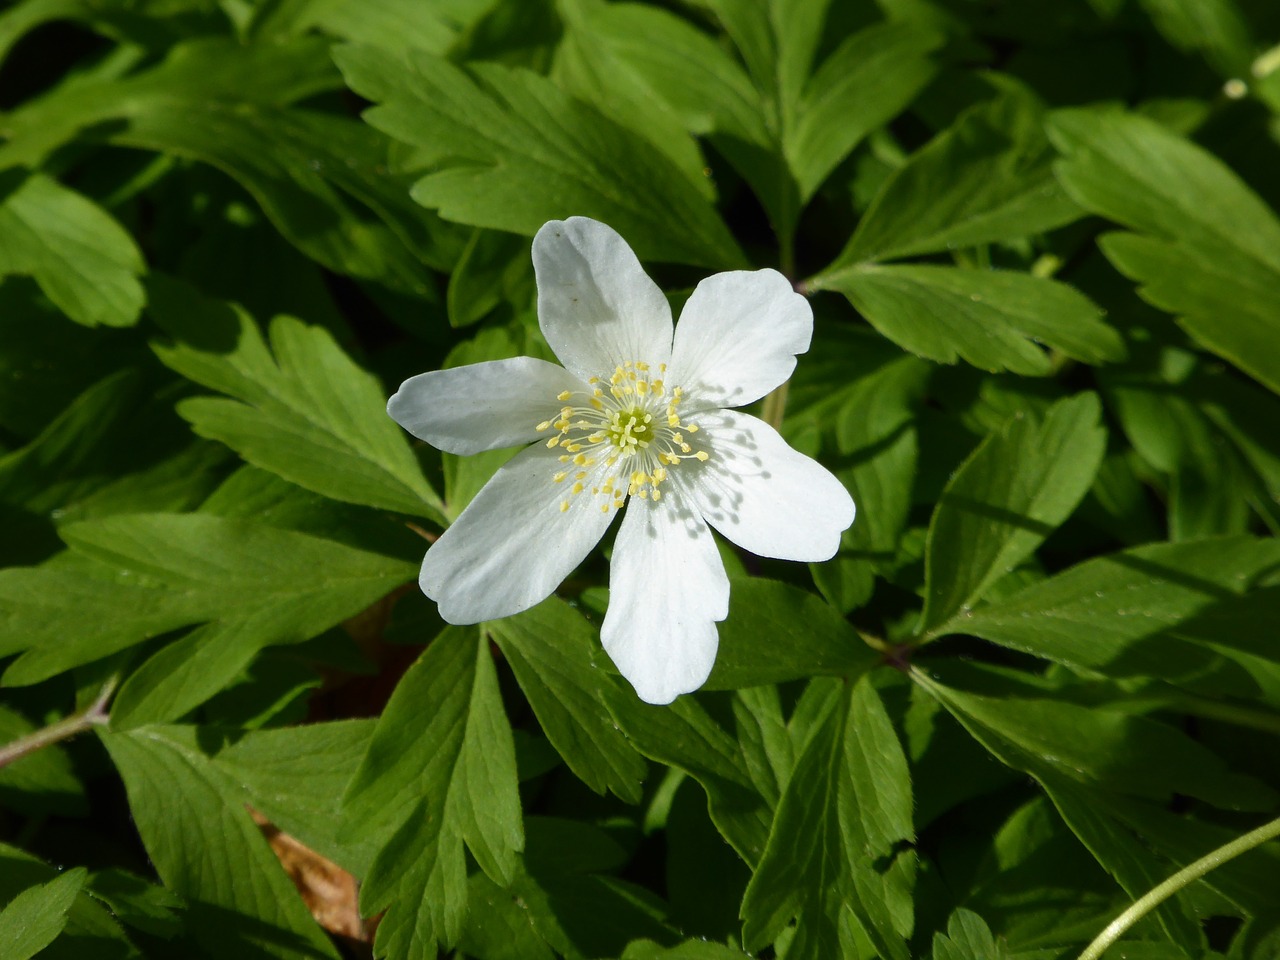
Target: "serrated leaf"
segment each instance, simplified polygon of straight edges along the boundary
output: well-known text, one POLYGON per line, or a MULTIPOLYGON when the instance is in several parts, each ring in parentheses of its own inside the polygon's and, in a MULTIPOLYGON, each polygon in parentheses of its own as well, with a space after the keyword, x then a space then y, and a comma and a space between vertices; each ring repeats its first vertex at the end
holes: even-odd
POLYGON ((15 274, 31 275, 54 304, 73 320, 84 325, 128 326, 136 323, 146 298, 138 276, 145 271, 144 261, 130 234, 100 206, 43 174, 32 174, 19 184, 10 184, 0 201, 0 276, 15 274))
POLYGON ((937 65, 928 55, 943 43, 942 35, 905 21, 876 24, 850 36, 827 57, 807 81, 803 96, 795 108, 794 122, 783 136, 784 153, 797 182, 802 202, 810 199, 825 179, 863 138, 895 117, 910 104, 936 73, 937 65))
POLYGON ((153 314, 176 342, 152 345, 160 361, 193 381, 229 394, 231 398, 195 398, 182 401, 177 408, 200 435, 226 443, 250 462, 306 488, 340 500, 443 520, 443 505, 426 480, 403 433, 385 413, 386 391, 338 346, 327 331, 288 317, 278 317, 271 323, 269 347, 251 317, 237 307, 204 299, 178 284, 164 283, 154 286, 153 314))
POLYGON ((841 553, 826 563, 810 565, 815 583, 838 611, 846 613, 865 603, 872 596, 874 572, 888 568, 895 559, 911 506, 918 451, 916 408, 933 369, 916 358, 902 357, 859 379, 836 416, 836 441, 844 466, 836 472, 860 508, 857 522, 842 535, 841 553))
POLYGON ((966 111, 954 124, 918 151, 886 179, 845 249, 824 274, 858 263, 889 260, 1012 239, 1053 229, 1078 218, 1084 212, 1062 192, 1052 173, 1054 153, 1043 131, 1042 110, 1027 96, 1008 95, 966 111))
POLYGON ((240 788, 215 766, 200 748, 197 728, 155 725, 128 732, 103 734, 101 738, 124 781, 133 818, 148 855, 167 888, 188 900, 187 920, 206 948, 224 955, 238 954, 294 960, 300 955, 338 959, 334 948, 312 918, 246 809, 240 788))
POLYGON ((964 612, 994 582, 1031 555, 1048 534, 1068 517, 1091 486, 1105 450, 1106 432, 1099 422, 1100 405, 1095 394, 1085 393, 1055 403, 1040 424, 1022 415, 1009 421, 1000 433, 991 435, 958 470, 945 489, 931 521, 926 550, 926 600, 919 630, 925 634, 937 632, 953 617, 964 612))
POLYGON ((452 221, 531 235, 567 210, 605 221, 624 235, 640 257, 718 267, 740 265, 743 254, 712 207, 670 160, 648 142, 532 72, 477 62, 467 71, 439 57, 413 52, 399 62, 372 48, 351 45, 340 48, 335 56, 351 88, 379 105, 366 112, 367 122, 422 151, 422 162, 437 168, 414 184, 413 197, 452 221))
POLYGON ((609 790, 628 803, 639 803, 642 783, 647 766, 616 727, 599 721, 607 712, 604 692, 609 680, 597 663, 599 649, 596 633, 569 605, 553 597, 524 613, 491 623, 487 628, 503 651, 545 734, 576 776, 599 794, 609 790))
MULTIPOLYGON (((256 8, 245 32, 254 42, 277 42, 304 35, 310 30, 317 29, 335 38, 370 44, 397 54, 415 48, 443 55, 458 38, 462 23, 452 15, 458 11, 406 0, 289 0, 256 8)), ((485 3, 471 5, 483 10, 485 3)))
POLYGON ((667 154, 701 192, 712 198, 711 184, 704 173, 704 161, 690 133, 751 143, 769 142, 754 88, 742 69, 721 46, 687 20, 668 11, 636 3, 606 3, 595 0, 576 0, 562 5, 566 22, 566 35, 557 59, 557 77, 574 95, 596 104, 600 109, 647 138, 667 154))
POLYGON ((1259 781, 1231 770, 1222 758, 1173 727, 1157 721, 1120 712, 1046 698, 980 696, 917 676, 917 681, 1003 763, 1047 781, 1062 779, 1097 792, 1164 802, 1176 794, 1194 797, 1224 809, 1267 810, 1276 799, 1276 792, 1259 781))
POLYGON ((692 698, 684 697, 665 707, 655 707, 641 703, 630 690, 623 691, 618 684, 613 684, 608 697, 610 714, 637 750, 651 759, 681 769, 697 780, 707 794, 710 816, 725 839, 749 865, 756 863, 763 851, 772 814, 772 806, 754 781, 752 772, 739 744, 692 698))
POLYGON ((1246 639, 1267 620, 1264 611, 1275 591, 1264 591, 1258 601, 1242 596, 1260 577, 1280 569, 1280 543, 1271 539, 1228 537, 1176 543, 1159 543, 1087 560, 1055 576, 957 618, 950 628, 1055 661, 1116 676, 1151 674, 1175 676, 1186 669, 1187 656, 1177 645, 1178 636, 1201 637, 1210 643, 1250 645, 1246 639), (1264 604, 1261 609, 1250 609, 1252 603, 1264 604))
POLYGON ((783 583, 755 578, 733 580, 729 616, 719 627, 720 643, 715 664, 705 687, 710 690, 735 689, 822 675, 843 676, 851 682, 879 662, 879 657, 836 610, 815 595, 783 583))
POLYGON ((914 922, 911 891, 914 875, 913 854, 899 849, 913 839, 910 780, 905 756, 878 694, 866 677, 843 693, 839 703, 814 733, 800 756, 777 810, 768 843, 743 900, 744 941, 749 949, 758 949, 776 938, 793 916, 797 921, 795 936, 786 950, 790 958, 843 956, 843 925, 853 918, 883 957, 905 960, 914 922))
POLYGON ((376 839, 382 848, 365 879, 361 894, 362 909, 369 914, 390 908, 378 927, 376 952, 410 960, 435 958, 438 942, 457 943, 467 908, 465 844, 487 875, 501 885, 511 884, 524 841, 513 743, 487 642, 476 630, 451 627, 440 633, 401 681, 382 716, 344 799, 343 822, 347 831, 361 840, 376 839))
POLYGON ((73 548, 40 566, 0 570, 0 648, 8 653, 27 650, 5 673, 5 684, 29 684, 183 626, 209 621, 249 621, 274 643, 305 640, 365 608, 413 576, 415 564, 351 548, 327 540, 247 522, 195 514, 121 515, 64 526, 60 533, 73 548))
MULTIPOLYGON (((59 935, 38 954, 40 960, 79 960, 86 957, 105 960, 142 960, 142 955, 129 940, 117 921, 97 897, 93 889, 95 877, 91 876, 86 886, 75 895, 66 912, 65 925, 59 935)), ((0 842, 0 903, 9 904, 25 890, 49 884, 67 873, 13 846, 0 842)))
POLYGON ((961 359, 981 369, 1042 376, 1052 371, 1053 362, 1041 344, 1091 364, 1123 359, 1124 345, 1116 332, 1101 321, 1102 312, 1084 295, 1063 283, 1015 271, 967 269, 935 265, 891 265, 857 264, 814 277, 809 287, 841 291, 879 332, 912 353, 945 364, 961 359))
POLYGON ((933 940, 933 960, 1005 960, 1010 956, 1004 943, 996 941, 986 923, 974 912, 962 908, 956 910, 948 920, 946 934, 936 933, 933 940))
POLYGON ((1101 249, 1121 272, 1142 284, 1139 293, 1157 307, 1175 314, 1180 324, 1201 344, 1280 393, 1280 312, 1274 292, 1280 287, 1280 218, 1218 158, 1150 120, 1113 111, 1071 110, 1054 113, 1049 120, 1049 135, 1064 156, 1055 169, 1066 190, 1083 206, 1137 231, 1137 235, 1108 235, 1101 249))
POLYGON ((442 235, 441 224, 406 197, 407 180, 387 167, 387 141, 356 120, 287 106, 292 102, 341 86, 323 38, 302 38, 286 43, 242 44, 232 39, 211 37, 174 45, 160 64, 125 78, 66 84, 6 115, 6 142, 0 149, 0 169, 39 165, 52 151, 88 131, 112 144, 203 161, 231 175, 251 193, 280 232, 305 253, 336 272, 376 280, 396 290, 426 298, 433 295, 423 264, 446 267, 452 258, 452 240, 442 235))
POLYGON ((0 954, 8 960, 29 960, 51 943, 62 931, 68 920, 67 914, 87 876, 86 868, 80 867, 68 871, 49 882, 23 890, 0 911, 0 954))
POLYGON ((344 830, 340 814, 342 795, 368 749, 376 721, 371 719, 355 719, 249 732, 216 754, 212 763, 240 785, 249 802, 285 832, 361 877, 366 875, 378 850, 374 842, 360 842, 344 830))

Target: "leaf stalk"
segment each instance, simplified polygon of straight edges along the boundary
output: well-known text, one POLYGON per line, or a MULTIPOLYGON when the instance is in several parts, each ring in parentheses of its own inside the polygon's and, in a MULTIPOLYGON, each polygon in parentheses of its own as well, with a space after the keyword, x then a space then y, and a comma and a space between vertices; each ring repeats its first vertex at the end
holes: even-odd
POLYGON ((1080 955, 1079 960, 1098 960, 1111 945, 1140 919, 1170 897, 1223 864, 1269 840, 1280 837, 1280 817, 1218 848, 1174 874, 1136 901, 1107 926, 1097 938, 1080 955))

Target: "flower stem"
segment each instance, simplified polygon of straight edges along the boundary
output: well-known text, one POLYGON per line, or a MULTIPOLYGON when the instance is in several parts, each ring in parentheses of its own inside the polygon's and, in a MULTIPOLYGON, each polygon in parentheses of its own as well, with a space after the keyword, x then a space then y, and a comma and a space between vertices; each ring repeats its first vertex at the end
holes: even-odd
POLYGON ((94 726, 106 724, 109 720, 106 706, 115 690, 119 677, 114 675, 103 684, 97 697, 88 707, 0 747, 0 769, 45 747, 70 738, 94 726))
POLYGON ((775 429, 780 431, 786 407, 789 388, 789 380, 784 382, 765 397, 763 402, 762 419, 775 429))
POLYGON ((1140 898, 1108 925, 1080 956, 1078 960, 1098 960, 1112 944, 1140 919, 1171 896, 1219 866, 1267 841, 1280 836, 1280 817, 1216 849, 1173 875, 1140 898))

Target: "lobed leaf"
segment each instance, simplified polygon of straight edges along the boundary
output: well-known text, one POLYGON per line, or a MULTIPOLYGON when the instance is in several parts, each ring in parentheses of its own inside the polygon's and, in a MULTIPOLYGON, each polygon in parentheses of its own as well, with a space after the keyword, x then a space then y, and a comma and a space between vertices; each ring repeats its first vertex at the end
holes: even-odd
POLYGON ((1280 218, 1219 159, 1153 121, 1112 111, 1078 109, 1055 113, 1049 120, 1049 134, 1064 157, 1055 170, 1066 189, 1080 204, 1137 232, 1103 237, 1102 250, 1119 270, 1143 285, 1139 292, 1154 305, 1176 315, 1180 324, 1201 344, 1280 393, 1280 315, 1273 292, 1280 286, 1280 218))
POLYGON ((1091 486, 1105 450, 1106 432, 1099 422, 1100 406, 1096 395, 1087 393, 1055 403, 1040 424, 1020 415, 1007 423, 1002 432, 989 436, 951 478, 931 519, 926 549, 926 598, 919 631, 928 636, 945 630, 947 621, 966 612, 991 584, 1029 557, 1044 539, 1069 516, 1091 486))
POLYGON ((505 886, 513 881, 524 840, 513 743, 487 644, 475 630, 451 627, 440 634, 401 681, 375 729, 366 753, 348 786, 341 815, 345 830, 359 841, 375 841, 381 849, 365 879, 361 894, 362 909, 369 914, 388 909, 378 928, 376 950, 409 959, 435 957, 437 942, 457 943, 468 906, 464 842, 488 877, 505 886))
POLYGON ((231 398, 194 398, 182 401, 177 408, 200 435, 226 443, 250 462, 307 488, 340 500, 444 521, 443 503, 427 481, 402 431, 385 413, 386 391, 339 347, 327 331, 284 316, 271 322, 269 346, 250 317, 237 307, 207 300, 176 284, 160 283, 155 288, 154 315, 176 342, 152 345, 160 361, 193 381, 229 394, 231 398))
POLYGON ((420 203, 457 222, 531 235, 545 222, 572 212, 605 221, 625 236, 641 258, 731 267, 742 263, 741 251, 710 204, 662 152, 640 137, 535 74, 491 64, 475 64, 467 71, 441 58, 414 51, 398 61, 373 48, 352 45, 340 48, 335 56, 351 88, 378 104, 364 114, 370 124, 421 151, 421 163, 437 168, 416 182, 412 195, 420 203))
POLYGON ((10 174, 8 187, 0 189, 0 277, 13 274, 31 275, 51 301, 71 319, 86 326, 129 326, 137 322, 146 298, 138 276, 145 272, 145 262, 131 235, 101 206, 45 175, 36 173, 15 184, 10 174))
POLYGON ((216 767, 201 748, 196 727, 150 726, 127 732, 102 734, 102 740, 125 783, 132 816, 151 861, 167 887, 187 901, 186 921, 205 946, 226 954, 235 953, 292 960, 300 956, 338 958, 333 946, 313 920, 246 808, 239 787, 216 767), (208 836, 217 836, 218 843, 207 843, 208 836))

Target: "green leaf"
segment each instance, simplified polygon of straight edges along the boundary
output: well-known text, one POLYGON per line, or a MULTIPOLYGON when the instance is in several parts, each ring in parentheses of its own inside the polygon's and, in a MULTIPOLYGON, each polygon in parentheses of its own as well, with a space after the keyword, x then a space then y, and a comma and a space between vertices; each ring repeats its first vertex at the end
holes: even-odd
POLYGON ((950 619, 965 612, 991 584, 1029 557, 1049 533, 1069 516, 1091 486, 1105 450, 1106 432, 1099 422, 1100 405, 1095 394, 1085 393, 1055 403, 1040 424, 1022 414, 1010 420, 1001 432, 988 437, 954 475, 941 496, 930 525, 926 551, 926 600, 919 631, 936 635, 950 619))
POLYGON ((844 467, 836 472, 859 508, 856 522, 843 534, 841 552, 829 562, 810 565, 815 582, 836 609, 845 614, 866 602, 872 594, 874 572, 889 569, 897 556, 900 540, 909 516, 918 452, 916 409, 932 371, 931 366, 913 357, 900 357, 858 380, 836 417, 836 442, 844 467))
POLYGON ((533 302, 533 276, 529 242, 524 238, 504 232, 476 229, 465 247, 449 281, 446 303, 450 324, 455 327, 465 327, 477 322, 505 300, 513 304, 533 302))
POLYGON ((614 684, 609 694, 609 712, 635 748, 651 759, 682 770, 697 780, 706 792, 710 816, 725 839, 749 865, 757 862, 764 848, 773 808, 758 786, 740 745, 692 698, 684 697, 665 707, 656 707, 641 703, 632 692, 614 684))
POLYGON ((666 153, 700 191, 713 199, 702 156, 690 134, 710 135, 714 144, 719 136, 756 144, 767 143, 769 136, 760 113, 757 94, 745 73, 722 47, 683 18, 665 10, 636 3, 604 3, 597 0, 576 0, 562 5, 566 22, 566 34, 557 58, 557 78, 573 95, 593 103, 609 116, 624 123, 666 153))
MULTIPOLYGON (((0 805, 32 816, 53 814, 70 815, 84 815, 88 810, 83 787, 75 774, 69 757, 61 747, 55 744, 48 744, 40 749, 0 768, 0 805)), ((33 732, 37 728, 22 715, 0 704, 0 744, 7 744, 33 732)))
POLYGON ((1054 178, 1051 161, 1056 157, 1044 133, 1042 111, 1028 96, 1007 95, 971 109, 888 176, 843 252, 824 273, 834 272, 856 263, 882 261, 996 242, 1044 232, 1077 219, 1083 211, 1065 196, 1054 178))
POLYGON ((841 291, 878 331, 908 351, 941 363, 953 363, 959 358, 981 369, 1042 376, 1053 371, 1054 362, 1041 344, 1092 365, 1124 358, 1124 345, 1115 331, 1100 320, 1101 312, 1087 297, 1063 283, 1015 271, 967 269, 935 265, 890 265, 856 264, 819 275, 809 282, 810 288, 841 291))
POLYGON ((850 36, 827 57, 806 83, 803 95, 795 109, 794 122, 784 134, 784 153, 798 185, 801 201, 807 201, 835 168, 863 138, 901 113, 934 77, 938 66, 928 55, 944 42, 941 35, 908 22, 887 22, 869 27, 850 36))
POLYGON ((1167 802, 1173 795, 1191 796, 1224 810, 1270 810, 1277 797, 1276 791, 1251 777, 1233 772, 1221 757, 1177 729, 1163 723, 1111 709, 1080 705, 1060 700, 981 696, 946 686, 917 674, 914 678, 1003 763, 1052 784, 1059 778, 1099 793, 1167 802))
POLYGON ((68 871, 48 882, 22 891, 0 911, 0 954, 8 960, 28 960, 40 952, 59 935, 67 924, 68 913, 87 876, 86 868, 80 867, 68 871))
POLYGON ((288 107, 291 102, 342 86, 323 38, 306 38, 287 43, 242 44, 227 38, 207 38, 175 45, 162 63, 132 76, 63 85, 5 116, 7 141, 0 149, 0 169, 40 165, 51 152, 89 131, 110 144, 202 161, 224 171, 250 192, 279 231, 306 254, 336 272, 374 280, 399 291, 421 297, 434 295, 423 264, 446 267, 455 254, 441 223, 406 197, 407 179, 389 170, 386 139, 355 119, 288 107))
MULTIPOLYGON (((462 22, 461 11, 439 4, 428 5, 409 0, 283 0, 258 6, 245 32, 255 42, 278 42, 303 35, 310 30, 317 29, 335 38, 369 44, 398 55, 413 48, 443 55, 458 38, 462 22)), ((487 2, 469 4, 478 10, 485 8, 487 2)))
POLYGON ((981 917, 969 910, 961 908, 956 910, 948 920, 946 935, 940 932, 935 933, 933 944, 933 960, 1007 960, 1009 954, 1003 942, 995 939, 981 917))
POLYGON ((748 949, 759 949, 779 936, 792 916, 797 920, 795 936, 786 950, 789 958, 845 956, 845 924, 855 923, 884 957, 905 960, 914 923, 912 897, 914 853, 902 849, 914 839, 910 779, 906 759, 884 706, 867 678, 844 691, 838 705, 815 732, 801 754, 777 810, 767 846, 745 895, 742 910, 745 922, 743 938, 748 949))
POLYGON ((199 746, 199 730, 190 727, 154 726, 123 733, 102 734, 102 739, 125 783, 132 816, 150 860, 167 888, 188 900, 187 922, 210 953, 296 960, 300 956, 338 958, 333 946, 314 921, 245 807, 243 795, 237 785, 214 765, 199 746))
POLYGON ((607 712, 604 693, 609 682, 598 662, 602 658, 595 630, 570 606, 554 596, 524 613, 492 623, 487 627, 505 655, 546 736, 576 776, 599 794, 608 790, 631 804, 641 800, 641 786, 647 766, 618 729, 599 720, 607 712))
POLYGON ((707 690, 735 689, 823 675, 843 676, 851 682, 878 663, 879 657, 836 610, 812 593, 779 582, 753 578, 733 580, 729 617, 719 627, 720 643, 713 671, 705 685, 707 690))
POLYGON ((1169 42, 1181 50, 1202 52, 1206 59, 1227 78, 1238 78, 1248 75, 1255 48, 1248 25, 1234 0, 1140 0, 1140 4, 1156 26, 1169 42))
POLYGON ((764 119, 765 130, 759 130, 759 121, 717 126, 721 134, 711 140, 750 183, 784 244, 790 244, 801 209, 835 168, 870 133, 900 113, 928 83, 938 69, 927 55, 942 43, 940 34, 905 21, 876 24, 847 37, 813 70, 831 0, 710 0, 709 4, 742 54, 756 88, 756 112, 764 119))
POLYGON ((571 211, 605 221, 625 236, 641 258, 719 267, 741 265, 743 254, 710 204, 668 158, 648 142, 535 74, 491 64, 473 64, 469 72, 437 57, 413 52, 399 62, 372 48, 351 45, 339 49, 335 57, 352 89, 379 105, 366 112, 367 121, 397 139, 419 148, 421 164, 435 168, 414 185, 413 197, 448 220, 531 235, 545 222, 571 211))
POLYGON ((440 634, 400 682, 376 728, 366 754, 350 784, 344 801, 343 822, 348 833, 361 840, 376 838, 382 849, 363 883, 361 905, 367 915, 389 909, 378 928, 376 951, 415 960, 435 957, 437 942, 457 943, 467 908, 466 866, 463 842, 489 878, 504 886, 512 882, 524 840, 513 743, 487 642, 476 630, 450 627, 440 634))
MULTIPOLYGON (((66 912, 65 924, 60 935, 38 954, 40 960, 80 960, 87 957, 104 960, 141 960, 141 955, 128 938, 116 918, 103 905, 95 888, 100 874, 94 874, 71 902, 66 912)), ((66 873, 13 846, 0 842, 0 903, 9 904, 27 890, 59 880, 66 873)))
POLYGON ((744 960, 748 955, 727 945, 699 940, 688 940, 674 947, 666 948, 652 941, 638 940, 629 943, 620 960, 744 960))
MULTIPOLYGON (((1137 452, 1158 471, 1168 474, 1167 508, 1170 540, 1180 541, 1246 532, 1250 515, 1249 471, 1241 457, 1225 442, 1221 432, 1194 400, 1194 387, 1188 383, 1184 397, 1181 379, 1122 374, 1105 379, 1111 405, 1137 452)), ((1261 391, 1256 391, 1260 413, 1268 395, 1261 391)))
POLYGON ((340 814, 342 797, 368 749, 376 721, 371 719, 356 719, 248 732, 214 756, 213 764, 239 785, 250 803, 280 829, 359 876, 366 876, 377 852, 375 843, 360 840, 344 830, 340 814))
POLYGON ((1273 292, 1280 286, 1280 218, 1218 158, 1152 121, 1114 111, 1072 110, 1052 114, 1048 133, 1065 158, 1055 168, 1066 190, 1082 205, 1138 232, 1104 236, 1101 248, 1119 271, 1142 284, 1139 293, 1154 305, 1177 316, 1179 324, 1202 345, 1245 371, 1275 391, 1280 392, 1280 310, 1273 292))
POLYGON ((126 367, 104 377, 80 394, 30 443, 0 457, 0 501, 23 508, 27 524, 8 527, 13 561, 46 555, 46 550, 22 551, 17 540, 38 538, 50 549, 55 548, 54 525, 123 512, 190 509, 198 505, 218 483, 213 469, 228 457, 225 451, 202 441, 192 441, 184 423, 172 413, 173 390, 159 390, 136 368, 126 367), (28 523, 34 532, 23 536, 28 523))
POLYGON ((204 300, 179 285, 165 282, 154 286, 153 314, 176 342, 152 347, 162 362, 188 378, 235 398, 193 398, 179 403, 178 410, 200 435, 226 443, 253 464, 328 497, 444 521, 442 502, 428 483, 402 431, 385 413, 387 391, 338 347, 328 332, 288 317, 278 317, 271 323, 269 347, 251 317, 235 306, 204 300))
POLYGON ((1220 616, 1228 620, 1201 634, 1210 642, 1230 645, 1269 621, 1250 624, 1261 612, 1238 598, 1262 575, 1272 573, 1280 564, 1280 543, 1271 539, 1229 537, 1177 543, 1158 543, 1088 560, 1048 579, 955 619, 947 628, 977 636, 1054 661, 1115 676, 1174 675, 1186 670, 1187 656, 1175 641, 1180 634, 1194 636, 1220 616))
POLYGON ((40 566, 0 571, 0 651, 28 651, 5 672, 6 685, 35 683, 73 666, 87 663, 178 627, 209 621, 242 622, 262 631, 263 642, 284 643, 307 639, 364 609, 414 575, 415 564, 353 549, 327 540, 247 522, 194 514, 122 515, 67 525, 59 532, 73 549, 40 566))
POLYGON ((54 304, 73 320, 84 325, 128 326, 136 323, 146 298, 138 276, 146 270, 143 258, 129 233, 99 205, 42 174, 32 174, 17 184, 10 173, 8 187, 0 189, 0 275, 31 275, 54 304))

